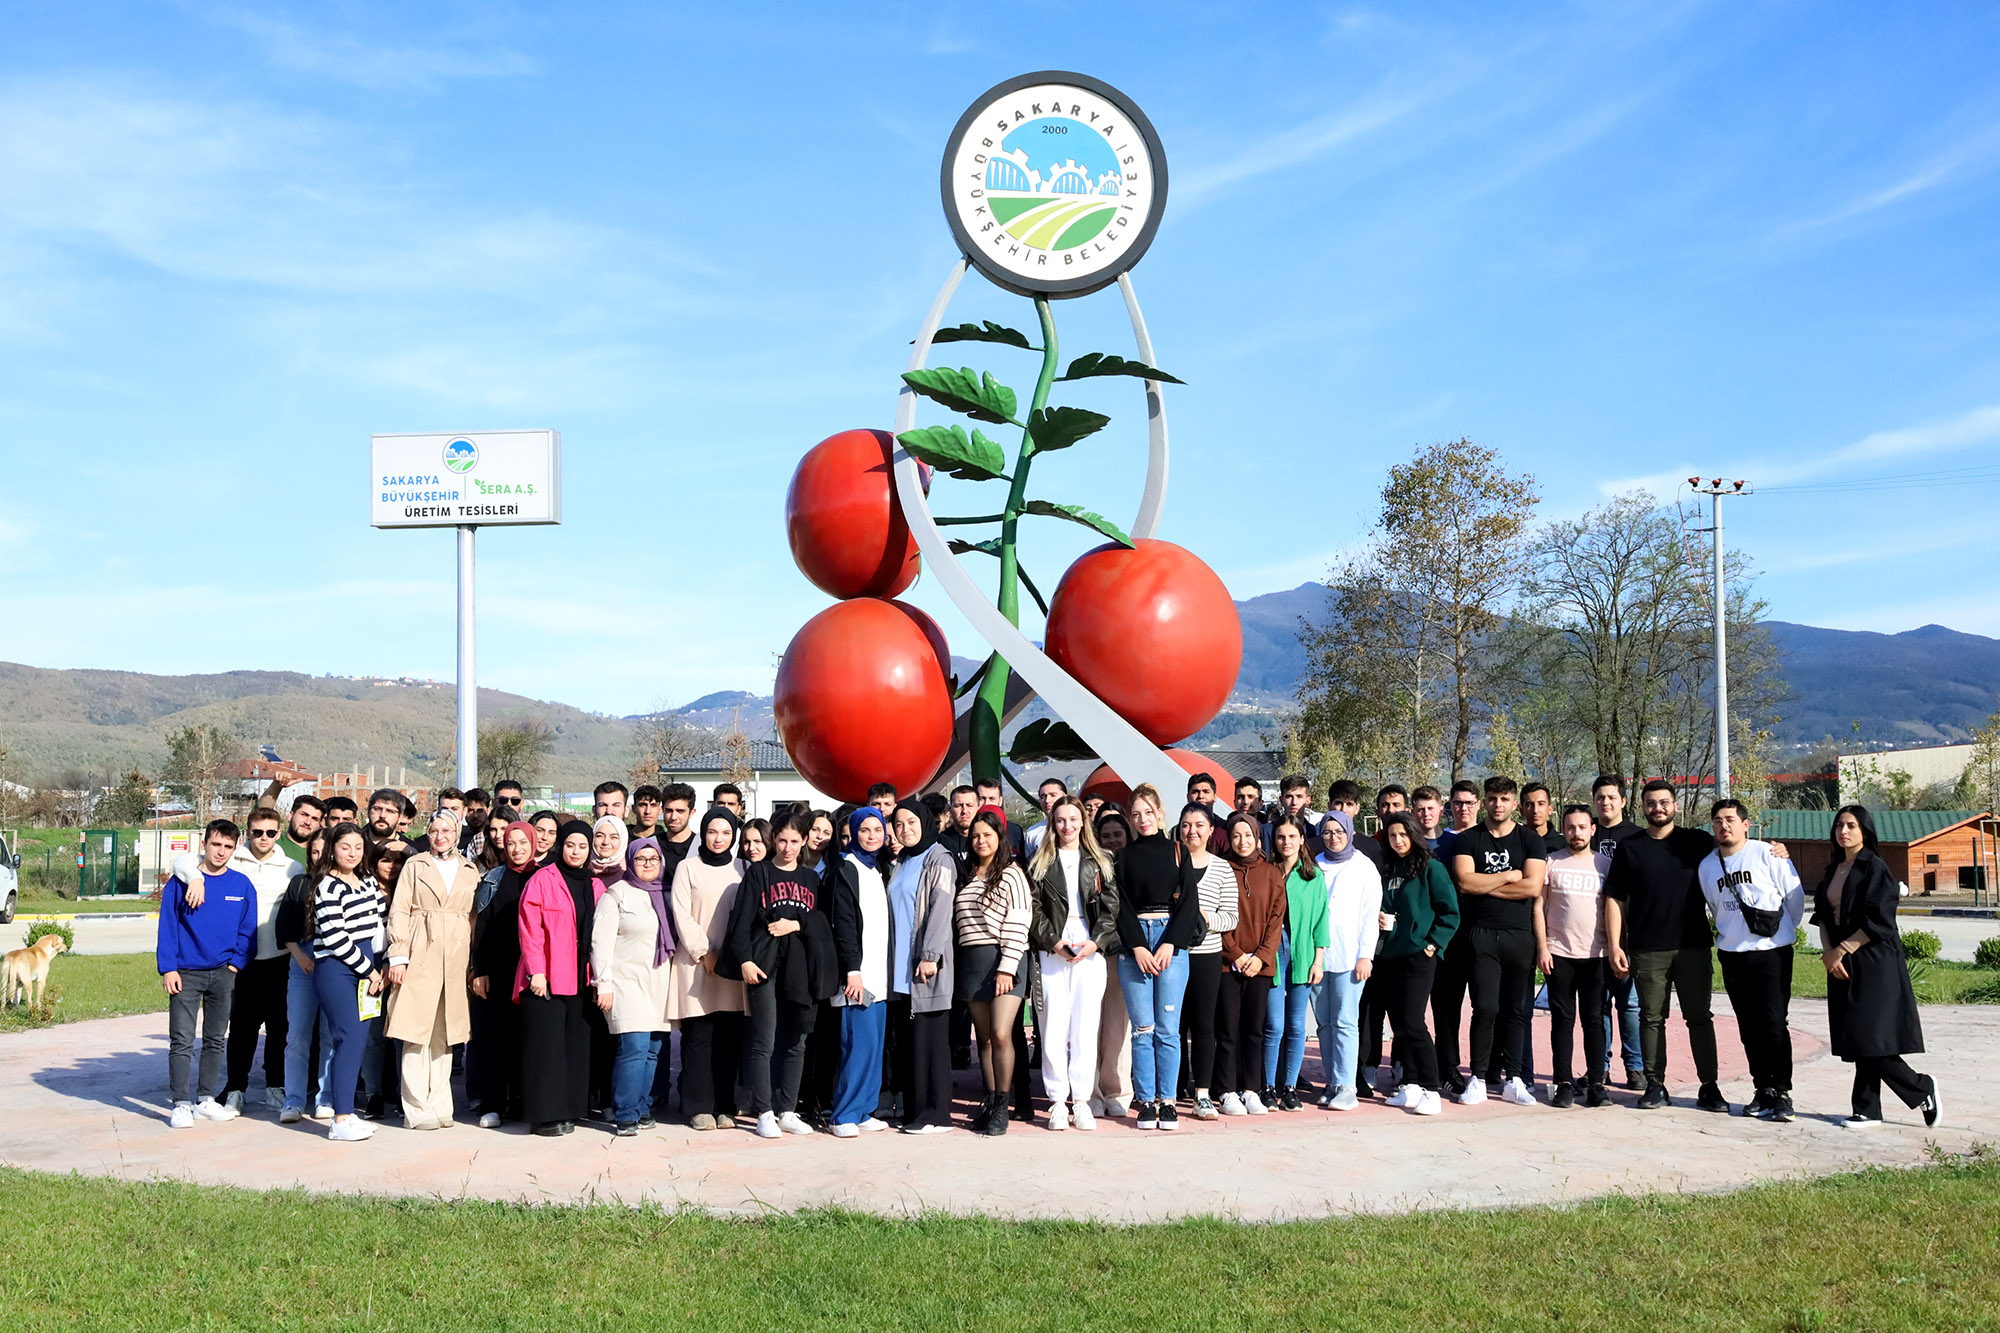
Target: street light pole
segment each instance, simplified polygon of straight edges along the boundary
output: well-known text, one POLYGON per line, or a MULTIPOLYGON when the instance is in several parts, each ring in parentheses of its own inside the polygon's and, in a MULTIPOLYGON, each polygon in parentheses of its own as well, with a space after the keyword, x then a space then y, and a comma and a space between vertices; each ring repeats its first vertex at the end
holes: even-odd
POLYGON ((1690 478, 1689 483, 1696 491, 1710 496, 1713 540, 1713 625, 1715 692, 1716 801, 1730 796, 1729 718, 1726 631, 1726 585, 1722 520, 1720 502, 1725 495, 1750 495, 1755 488, 1740 479, 1726 484, 1722 479, 1712 479, 1705 484, 1700 478, 1690 478))
POLYGON ((462 791, 478 786, 477 684, 475 660, 475 525, 461 525, 457 529, 457 783, 462 791))

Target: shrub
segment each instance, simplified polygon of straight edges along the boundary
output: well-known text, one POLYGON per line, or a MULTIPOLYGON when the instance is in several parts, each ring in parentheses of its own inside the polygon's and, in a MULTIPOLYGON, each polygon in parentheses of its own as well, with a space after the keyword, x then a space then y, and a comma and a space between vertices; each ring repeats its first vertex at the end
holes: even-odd
POLYGON ((2000 936, 1996 936, 1981 941, 1977 946, 1974 959, 1977 966, 2000 969, 2000 936))
POLYGON ((24 940, 24 947, 32 945, 38 940, 49 935, 61 936, 66 951, 74 949, 74 931, 72 925, 61 922, 44 920, 35 922, 28 926, 24 940))
POLYGON ((1922 961, 1936 958, 1941 951, 1942 943, 1941 937, 1932 932, 1920 930, 1902 931, 1903 948, 1907 958, 1922 961))

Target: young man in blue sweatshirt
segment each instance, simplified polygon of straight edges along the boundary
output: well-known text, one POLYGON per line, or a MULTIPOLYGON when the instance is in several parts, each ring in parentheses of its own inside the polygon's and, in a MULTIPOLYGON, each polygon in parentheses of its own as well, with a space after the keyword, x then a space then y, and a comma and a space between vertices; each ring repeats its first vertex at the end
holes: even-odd
POLYGON ((155 958, 169 1002, 169 1076, 173 1107, 169 1121, 170 1128, 189 1128, 197 1118, 221 1121, 235 1118, 240 1113, 214 1100, 223 1069, 224 1046, 236 974, 251 960, 258 923, 257 896, 251 880, 228 864, 240 838, 240 829, 230 820, 216 819, 205 827, 200 868, 201 889, 197 897, 178 875, 163 887, 155 958), (198 1103, 190 1101, 189 1084, 198 1013, 201 1019, 202 1039, 198 1103))

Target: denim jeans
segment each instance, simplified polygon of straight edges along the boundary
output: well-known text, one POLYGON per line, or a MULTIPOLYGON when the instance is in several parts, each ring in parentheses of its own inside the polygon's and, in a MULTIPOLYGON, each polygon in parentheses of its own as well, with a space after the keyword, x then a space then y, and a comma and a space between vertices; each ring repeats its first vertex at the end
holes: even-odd
POLYGON ((299 1111, 306 1108, 309 1087, 317 1086, 317 1104, 330 1105, 330 1072, 332 1061, 331 1027, 321 1010, 313 978, 294 959, 287 984, 287 1033, 284 1064, 285 1072, 286 1108, 299 1111), (319 1037, 320 1051, 316 1084, 309 1073, 312 1043, 315 1032, 319 1037))
MULTIPOLYGON (((1128 953, 1118 955, 1118 979, 1133 1030, 1133 1083, 1137 1102, 1148 1102, 1174 1098, 1179 1077, 1181 1004, 1188 980, 1187 953, 1176 949, 1168 966, 1157 975, 1147 976, 1128 953)), ((1147 949, 1157 948, 1169 923, 1166 919, 1140 919, 1139 924, 1147 949)))
POLYGON ((181 990, 169 999, 169 1075, 171 1095, 175 1103, 192 1102, 190 1079, 198 1016, 200 1021, 200 1053, 198 1081, 193 1091, 204 1101, 217 1097, 223 1077, 225 1044, 236 974, 225 965, 212 968, 180 970, 181 990))
MULTIPOLYGON (((1289 983, 1291 956, 1288 931, 1281 934, 1273 985, 1267 1000, 1268 1009, 1264 1050, 1264 1087, 1295 1086, 1303 1064, 1306 1014, 1314 1007, 1314 987, 1306 983, 1289 983), (1279 1078, 1281 1041, 1284 1047, 1284 1078, 1279 1078)), ((1335 1077, 1329 1069, 1328 1082, 1336 1082, 1335 1077)), ((1354 1045, 1350 1040, 1350 1060, 1354 1054, 1354 1045)), ((1349 1011, 1350 1024, 1355 1015, 1349 1011)))
POLYGON ((1615 1019, 1624 1067, 1629 1071, 1643 1071, 1644 1061, 1641 1040, 1641 1022, 1639 998, 1634 978, 1630 975, 1619 979, 1607 965, 1605 971, 1607 982, 1603 1036, 1609 1065, 1614 1036, 1613 1025, 1615 1019))
POLYGON ((836 1124, 858 1124, 874 1116, 880 1101, 889 1004, 880 1000, 865 1006, 850 1004, 839 1006, 841 1064, 835 1080, 832 1121, 836 1124))
POLYGON ((1355 1087, 1359 1056, 1359 1006, 1366 983, 1349 971, 1325 973, 1315 996, 1314 1009, 1327 1091, 1355 1087))
POLYGON ((616 1124, 634 1124, 651 1111, 653 1080, 666 1034, 657 1030, 616 1034, 617 1047, 612 1074, 614 1108, 613 1117, 616 1124))

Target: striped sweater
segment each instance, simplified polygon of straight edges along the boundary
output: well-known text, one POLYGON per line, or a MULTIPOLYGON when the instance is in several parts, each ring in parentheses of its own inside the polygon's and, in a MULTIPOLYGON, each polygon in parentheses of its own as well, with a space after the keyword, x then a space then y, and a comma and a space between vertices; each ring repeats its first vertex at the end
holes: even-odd
POLYGON ((314 894, 314 928, 313 953, 316 958, 332 958, 360 976, 369 975, 373 965, 358 945, 365 940, 380 948, 380 936, 385 920, 385 903, 372 877, 353 883, 330 873, 321 880, 314 894))
POLYGON ((955 894, 953 915, 956 940, 960 946, 998 945, 1000 954, 997 970, 1019 976, 1021 959, 1027 948, 1033 915, 1031 890, 1021 868, 1010 864, 1002 873, 997 887, 990 893, 984 880, 973 878, 960 885, 955 894))
POLYGON ((1228 862, 1221 856, 1211 855, 1198 880, 1197 894, 1200 909, 1208 924, 1208 930, 1203 939, 1188 950, 1189 954, 1212 954, 1222 952, 1222 935, 1237 928, 1239 913, 1239 884, 1228 862))

